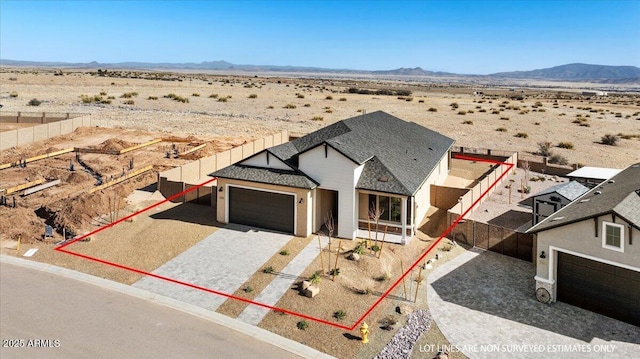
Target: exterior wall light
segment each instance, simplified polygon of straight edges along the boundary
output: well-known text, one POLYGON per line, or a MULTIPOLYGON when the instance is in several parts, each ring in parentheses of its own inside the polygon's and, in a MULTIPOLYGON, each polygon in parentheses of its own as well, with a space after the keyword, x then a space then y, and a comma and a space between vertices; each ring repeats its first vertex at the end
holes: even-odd
POLYGON ((540 255, 541 260, 542 259, 545 259, 546 257, 545 253, 543 250, 540 255))

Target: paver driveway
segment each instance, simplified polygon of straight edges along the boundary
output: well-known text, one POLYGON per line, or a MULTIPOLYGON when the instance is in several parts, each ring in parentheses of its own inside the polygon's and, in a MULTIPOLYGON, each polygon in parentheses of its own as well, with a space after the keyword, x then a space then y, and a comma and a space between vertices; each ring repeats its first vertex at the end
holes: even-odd
MULTIPOLYGON (((267 260, 271 257, 293 237, 288 234, 276 233, 234 224, 228 224, 152 272, 155 274, 229 294, 234 292, 250 277, 264 265, 267 260)), ((132 286, 211 310, 216 310, 227 298, 223 296, 188 287, 152 277, 146 276, 132 286)))
POLYGON ((640 351, 640 328, 560 302, 547 305, 538 302, 534 295, 535 282, 533 278, 535 274, 534 264, 490 252, 470 250, 437 268, 428 276, 428 305, 437 325, 453 345, 471 358, 533 358, 548 357, 571 358, 637 358, 640 351))

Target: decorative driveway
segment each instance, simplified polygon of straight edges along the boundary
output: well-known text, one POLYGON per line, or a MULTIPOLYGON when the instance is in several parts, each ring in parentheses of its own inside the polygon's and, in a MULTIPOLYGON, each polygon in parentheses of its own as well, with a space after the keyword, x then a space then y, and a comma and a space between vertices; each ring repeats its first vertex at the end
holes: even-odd
MULTIPOLYGON (((248 279, 257 271, 293 237, 289 234, 276 233, 235 224, 229 224, 215 232, 151 273, 229 294, 233 293, 248 279)), ((132 285, 140 288, 210 310, 215 311, 227 298, 223 296, 188 287, 157 278, 146 276, 132 285)))
POLYGON ((547 357, 570 358, 626 358, 637 357, 640 352, 640 328, 579 308, 560 302, 547 305, 538 302, 534 296, 535 280, 535 266, 530 263, 491 252, 472 249, 435 269, 428 277, 428 305, 434 319, 440 329, 453 346, 453 351, 461 351, 470 358, 534 358, 547 357))

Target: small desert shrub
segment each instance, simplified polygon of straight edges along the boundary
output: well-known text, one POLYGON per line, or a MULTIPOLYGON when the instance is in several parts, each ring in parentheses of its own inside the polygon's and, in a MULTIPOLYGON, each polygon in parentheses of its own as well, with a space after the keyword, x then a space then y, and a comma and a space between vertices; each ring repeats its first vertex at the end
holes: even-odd
POLYGON ((496 131, 501 132, 505 132, 508 130, 504 127, 499 127, 501 128, 497 128, 496 131))
POLYGON ((466 115, 467 112, 465 111, 460 111, 459 110, 458 115, 466 115))
POLYGON ((250 94, 248 97, 248 98, 253 99, 257 98, 259 96, 256 94, 250 94))
POLYGON ((127 105, 134 105, 134 101, 132 100, 125 100, 123 103, 127 105))
POLYGON ((15 77, 10 77, 9 80, 12 81, 17 81, 17 78, 15 77))
POLYGON ((283 250, 279 252, 279 254, 285 256, 287 256, 291 253, 287 250, 283 250))
POLYGON ((610 134, 605 134, 605 135, 601 137, 601 143, 605 145, 614 146, 616 146, 618 141, 618 137, 616 135, 610 134))
POLYGON ((405 98, 405 101, 409 102, 413 101, 413 97, 409 97, 405 98))
POLYGON ((509 120, 509 117, 500 117, 500 120, 509 120))
POLYGON ((253 288, 251 286, 247 286, 243 288, 243 290, 245 293, 249 293, 253 291, 253 288))
POLYGON ((475 112, 472 110, 468 110, 467 113, 472 114, 475 112))
POLYGON ((567 149, 572 149, 574 148, 574 144, 570 142, 562 142, 558 143, 557 147, 567 149))
POLYGON ((262 272, 266 274, 271 274, 275 271, 273 267, 272 266, 268 266, 268 267, 263 268, 262 272))
POLYGON ((392 316, 390 315, 386 317, 379 321, 380 327, 381 329, 389 331, 392 330, 397 323, 399 321, 392 316))
POLYGON ((18 93, 14 91, 12 91, 9 96, 12 98, 14 98, 18 97, 18 93))
POLYGON ((377 252, 381 250, 381 248, 377 245, 373 245, 371 248, 371 249, 373 252, 377 252))
POLYGON ((339 101, 343 101, 343 102, 348 100, 344 97, 343 97, 339 99, 339 101))
POLYGON ((325 110, 325 113, 333 113, 333 110, 329 109, 325 110))
POLYGON ((333 100, 333 98, 330 94, 328 97, 327 95, 325 99, 328 100, 333 100))
POLYGON ((291 103, 286 105, 282 108, 289 109, 295 109, 297 106, 295 104, 291 104, 291 103))
POLYGON ((122 98, 130 98, 138 96, 138 93, 136 92, 128 92, 130 93, 125 93, 120 96, 122 98))
POLYGON ((465 120, 467 121, 463 121, 462 124, 464 124, 473 125, 473 121, 469 120, 465 120))
POLYGON ((302 99, 303 99, 306 97, 302 94, 297 94, 297 98, 302 99))
POLYGON ((515 137, 520 138, 528 138, 528 134, 525 132, 518 132, 515 136, 515 137))
POLYGON ((29 106, 39 106, 41 103, 41 101, 35 98, 31 99, 27 104, 29 106))
POLYGON ((266 108, 268 109, 274 109, 274 106, 271 105, 266 108))
POLYGON ((148 100, 158 100, 158 97, 156 96, 150 96, 149 95, 148 100))
POLYGON ((556 164, 564 165, 568 164, 568 162, 567 158, 559 154, 553 154, 549 159, 549 163, 556 164))
POLYGON ((477 112, 484 113, 488 112, 487 111, 486 109, 481 109, 477 112))
POLYGON ((339 311, 334 312, 333 317, 339 321, 345 318, 347 313, 342 310, 337 310, 339 311))
POLYGON ((219 102, 223 102, 224 103, 228 102, 228 97, 220 97, 216 100, 219 102))
POLYGON ((548 141, 542 141, 544 142, 539 142, 537 143, 538 147, 538 153, 542 156, 547 157, 551 156, 551 151, 552 143, 548 141))
POLYGON ((363 254, 365 247, 363 244, 364 243, 358 243, 353 250, 353 253, 360 255, 363 254))
POLYGON ((315 116, 310 120, 315 121, 322 121, 325 119, 321 116, 315 116))
POLYGON ((298 321, 296 325, 299 330, 305 330, 309 327, 309 323, 307 321, 303 320, 299 321, 298 321))
POLYGON ((427 110, 430 112, 437 112, 437 108, 433 107, 431 107, 427 110))
POLYGON ((617 118, 622 117, 622 114, 618 112, 619 113, 615 113, 615 117, 619 117, 617 118))
POLYGON ((312 105, 308 103, 307 103, 302 106, 306 107, 310 107, 312 105))
POLYGON ((107 94, 107 93, 103 91, 99 93, 101 96, 106 96, 107 94))
POLYGON ((309 281, 313 284, 318 284, 320 283, 322 279, 321 274, 317 271, 313 273, 309 279, 309 281))
POLYGON ((500 114, 500 111, 498 110, 492 110, 492 112, 490 113, 495 114, 500 114))
POLYGON ((110 100, 115 100, 115 96, 108 96, 107 99, 110 100))
POLYGON ((200 94, 198 93, 192 93, 192 96, 195 97, 200 97, 200 94))
POLYGON ((219 95, 217 94, 212 94, 208 97, 211 98, 215 98, 213 99, 218 98, 219 95))
POLYGON ((426 102, 422 99, 418 100, 418 103, 422 103, 426 102))
POLYGON ((340 268, 332 268, 329 273, 330 275, 334 275, 337 276, 341 273, 340 268))
POLYGON ((455 102, 453 103, 452 103, 449 105, 453 108, 451 109, 457 109, 459 106, 459 104, 455 102))
POLYGON ((540 122, 535 122, 534 125, 539 126, 540 124, 540 122))

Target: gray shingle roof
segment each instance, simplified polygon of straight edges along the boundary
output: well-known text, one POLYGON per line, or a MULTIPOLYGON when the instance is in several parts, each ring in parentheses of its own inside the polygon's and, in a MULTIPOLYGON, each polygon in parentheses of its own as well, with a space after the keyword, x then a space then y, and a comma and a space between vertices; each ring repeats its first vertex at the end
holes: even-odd
POLYGON ((295 168, 298 155, 319 145, 326 143, 358 164, 366 164, 356 188, 408 195, 413 195, 439 163, 440 159, 447 153, 455 141, 441 134, 411 122, 407 122, 384 112, 378 111, 341 121, 285 144, 267 150, 295 168), (377 181, 381 176, 387 176, 391 179, 386 182, 377 181))
POLYGON ((316 188, 318 184, 314 181, 299 171, 291 170, 292 171, 285 170, 247 166, 235 164, 221 169, 210 175, 216 177, 243 180, 254 182, 292 187, 310 189, 316 188))
POLYGON ((610 213, 622 218, 640 230, 640 162, 625 169, 610 179, 593 188, 578 200, 571 203, 527 231, 527 232, 534 233, 610 213))
POLYGON ((571 182, 562 183, 548 188, 534 195, 535 197, 556 192, 560 195, 571 201, 575 200, 577 198, 588 191, 590 189, 585 186, 575 181, 569 181, 571 182))

